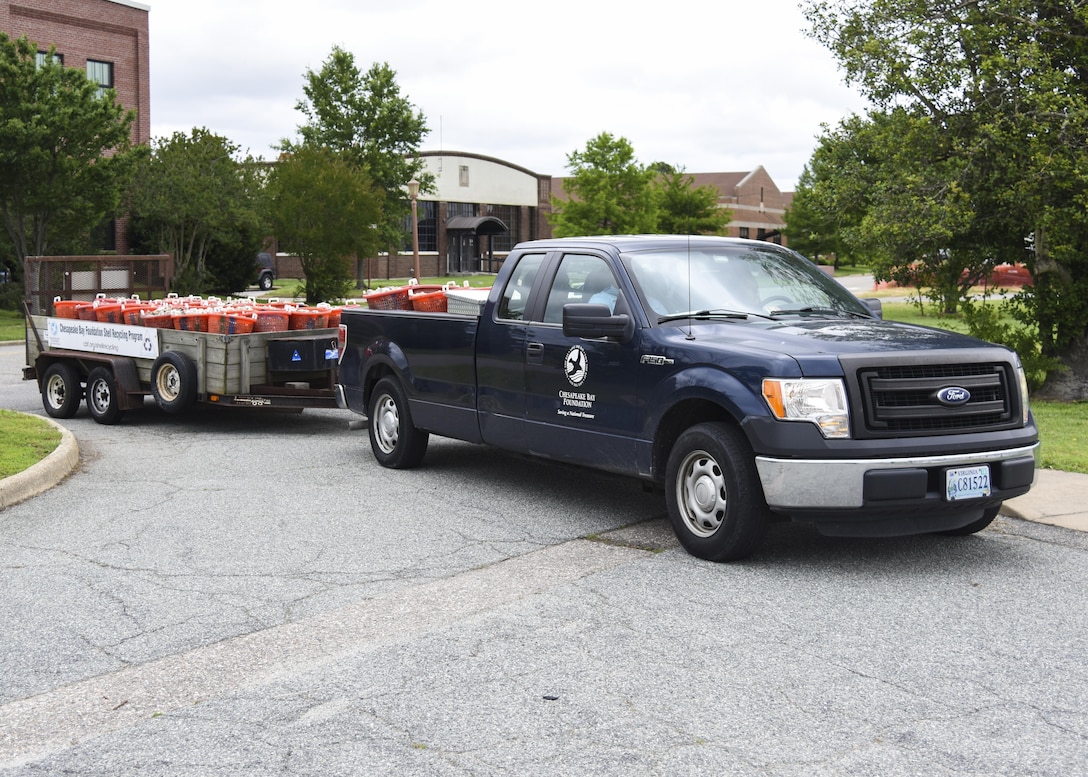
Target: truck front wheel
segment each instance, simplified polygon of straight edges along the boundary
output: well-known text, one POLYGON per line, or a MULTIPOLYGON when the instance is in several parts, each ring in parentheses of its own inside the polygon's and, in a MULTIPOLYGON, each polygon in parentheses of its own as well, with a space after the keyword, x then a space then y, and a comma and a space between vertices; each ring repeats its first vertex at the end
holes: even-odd
POLYGON ((396 379, 387 377, 380 380, 372 390, 369 414, 369 433, 373 454, 382 466, 395 469, 406 469, 418 466, 425 455, 429 440, 429 434, 414 427, 403 389, 396 379))
POLYGON ((88 409, 93 419, 100 424, 109 425, 117 423, 120 419, 123 412, 120 406, 120 397, 118 393, 118 384, 112 370, 106 367, 95 367, 88 375, 86 390, 86 401, 88 409))
POLYGON ((769 515, 756 469, 752 450, 739 430, 723 423, 702 423, 687 429, 678 439, 669 456, 666 472, 666 497, 668 513, 677 537, 686 550, 696 557, 716 562, 733 561, 750 555, 761 542, 769 522, 769 515))
POLYGON ((77 412, 83 395, 78 373, 73 367, 62 362, 52 363, 46 370, 41 383, 41 390, 43 405, 48 415, 54 418, 65 419, 72 418, 77 412))

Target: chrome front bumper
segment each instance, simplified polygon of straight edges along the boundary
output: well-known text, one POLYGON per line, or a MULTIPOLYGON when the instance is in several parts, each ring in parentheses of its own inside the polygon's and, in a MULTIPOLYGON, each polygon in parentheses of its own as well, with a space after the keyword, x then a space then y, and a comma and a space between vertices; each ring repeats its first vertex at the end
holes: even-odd
POLYGON ((770 507, 783 510, 796 509, 840 509, 859 508, 864 506, 864 482, 866 473, 881 470, 912 469, 941 469, 998 463, 1033 455, 1038 465, 1039 443, 1030 446, 1011 449, 968 454, 882 459, 851 459, 841 460, 785 459, 757 456, 756 463, 767 503, 770 507))

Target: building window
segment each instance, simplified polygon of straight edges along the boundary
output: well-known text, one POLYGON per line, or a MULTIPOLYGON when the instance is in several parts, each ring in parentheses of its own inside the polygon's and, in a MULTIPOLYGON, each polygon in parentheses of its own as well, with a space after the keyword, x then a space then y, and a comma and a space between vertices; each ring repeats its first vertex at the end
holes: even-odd
POLYGON ((469 167, 466 165, 459 165, 459 186, 464 187, 469 187, 469 167))
POLYGON ((87 60, 87 75, 89 80, 99 86, 97 97, 101 98, 107 90, 114 88, 113 73, 113 63, 91 60, 87 60))
POLYGON ((41 67, 51 60, 54 64, 63 65, 63 55, 54 52, 50 56, 50 52, 38 51, 36 55, 36 63, 37 67, 41 67))
POLYGON ((766 238, 766 228, 757 228, 757 240, 764 241, 766 238))
POLYGON ((739 237, 745 239, 749 239, 750 232, 748 227, 739 227, 739 237))
POLYGON ((475 217, 477 214, 477 205, 470 203, 456 203, 452 202, 447 205, 448 217, 450 218, 462 216, 465 217, 475 217))
POLYGON ((505 252, 511 250, 516 241, 519 230, 520 207, 505 205, 488 206, 488 215, 493 216, 501 220, 509 230, 505 233, 490 236, 491 250, 497 252, 505 252))
POLYGON ((99 224, 92 232, 92 239, 94 244, 99 250, 106 251, 116 251, 117 247, 116 238, 116 220, 110 219, 99 224))
POLYGON ((418 201, 418 234, 420 251, 436 252, 438 248, 438 238, 437 217, 438 203, 433 201, 418 201))
MULTIPOLYGON (((417 208, 419 251, 424 252, 436 252, 438 248, 438 233, 437 220, 438 202, 417 200, 417 208)), ((406 253, 411 253, 413 249, 411 233, 411 214, 404 218, 404 226, 406 238, 401 250, 406 253)))

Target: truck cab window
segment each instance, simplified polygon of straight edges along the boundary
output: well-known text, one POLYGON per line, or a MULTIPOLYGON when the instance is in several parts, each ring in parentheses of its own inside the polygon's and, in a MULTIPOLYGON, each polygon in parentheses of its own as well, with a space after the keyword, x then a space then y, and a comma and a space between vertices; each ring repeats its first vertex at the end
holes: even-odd
POLYGON ((606 263, 599 257, 576 254, 568 254, 563 257, 549 292, 544 315, 544 323, 562 324, 562 308, 569 303, 590 303, 607 304, 614 312, 620 294, 613 274, 606 263))
POLYGON ((499 319, 520 320, 524 318, 525 310, 533 284, 543 262, 544 254, 530 254, 522 257, 512 273, 499 303, 497 315, 499 319))

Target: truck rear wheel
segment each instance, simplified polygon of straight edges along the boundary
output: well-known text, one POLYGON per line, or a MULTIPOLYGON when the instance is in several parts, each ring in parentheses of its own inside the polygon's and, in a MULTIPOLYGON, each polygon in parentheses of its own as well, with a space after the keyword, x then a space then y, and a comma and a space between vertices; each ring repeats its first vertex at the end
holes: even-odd
POLYGON ((737 560, 750 555, 761 542, 770 519, 750 446, 739 430, 723 423, 703 423, 692 427, 680 435, 670 454, 666 471, 666 499, 668 511, 676 536, 687 551, 696 557, 717 562, 737 560))
POLYGON ((403 389, 396 379, 387 377, 380 380, 372 391, 369 412, 369 434, 373 453, 378 462, 384 467, 398 469, 414 468, 420 464, 426 452, 429 440, 429 434, 414 427, 403 389))
POLYGON ((77 413, 83 396, 82 388, 77 371, 71 365, 61 362, 51 364, 46 370, 41 383, 41 390, 43 405, 48 415, 54 418, 66 419, 71 418, 77 413))
POLYGON ((118 423, 123 413, 120 404, 117 380, 112 370, 106 367, 95 367, 88 376, 86 391, 86 403, 92 417, 98 423, 108 425, 118 423))
POLYGON ((152 393, 159 407, 167 413, 178 414, 192 406, 196 399, 198 376, 197 368, 193 360, 184 354, 176 351, 168 351, 161 354, 153 364, 151 375, 152 393))

